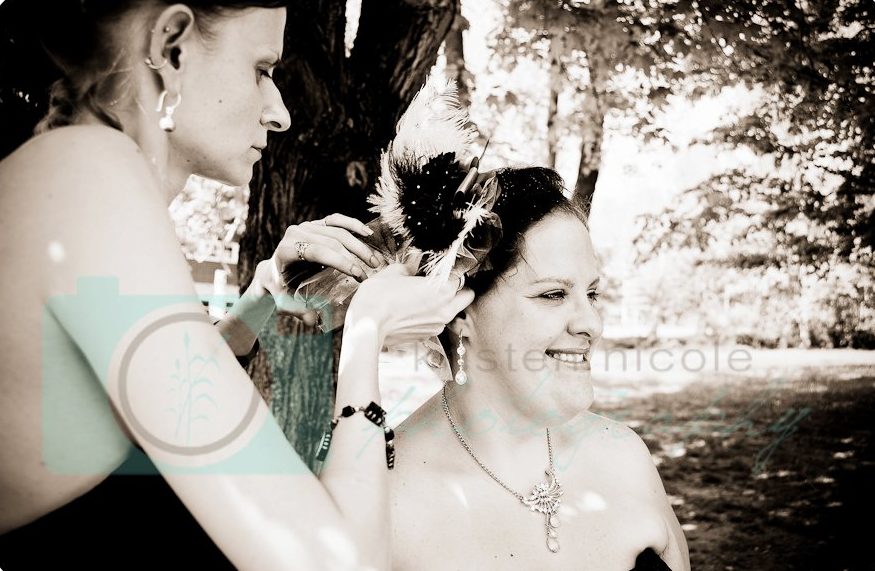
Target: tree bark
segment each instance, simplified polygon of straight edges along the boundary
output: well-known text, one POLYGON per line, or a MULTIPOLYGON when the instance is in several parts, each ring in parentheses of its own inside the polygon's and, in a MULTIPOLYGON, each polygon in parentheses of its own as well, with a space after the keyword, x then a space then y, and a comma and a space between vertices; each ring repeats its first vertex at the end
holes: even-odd
MULTIPOLYGON (((447 35, 459 9, 459 0, 363 0, 357 37, 349 59, 344 55, 345 0, 323 0, 293 4, 289 9, 285 54, 276 78, 292 118, 291 130, 272 136, 250 186, 249 211, 245 233, 241 241, 240 284, 248 284, 258 261, 270 257, 288 225, 338 212, 368 221, 367 198, 379 173, 379 154, 394 134, 395 123, 426 78, 437 57, 439 46, 447 35)), ((269 401, 289 440, 311 467, 319 440, 331 417, 339 335, 322 335, 286 316, 277 316, 259 335, 262 350, 249 368, 253 380, 269 401)))
MULTIPOLYGON (((589 214, 599 173, 602 157, 601 149, 603 145, 605 112, 599 100, 598 89, 593 86, 586 95, 583 106, 583 115, 585 119, 582 121, 580 160, 572 199, 575 204, 582 208, 587 215, 589 214)), ((595 80, 591 73, 591 82, 595 80)))
POLYGON ((471 73, 466 69, 463 45, 463 32, 468 29, 469 23, 459 12, 444 43, 444 50, 447 63, 446 70, 447 76, 456 81, 460 103, 466 108, 471 105, 471 87, 473 83, 471 73))
POLYGON ((558 102, 563 86, 563 71, 561 61, 561 56, 564 49, 560 35, 554 34, 550 39, 549 58, 549 99, 547 123, 547 165, 554 169, 556 168, 556 160, 558 152, 558 146, 561 134, 558 113, 558 102))

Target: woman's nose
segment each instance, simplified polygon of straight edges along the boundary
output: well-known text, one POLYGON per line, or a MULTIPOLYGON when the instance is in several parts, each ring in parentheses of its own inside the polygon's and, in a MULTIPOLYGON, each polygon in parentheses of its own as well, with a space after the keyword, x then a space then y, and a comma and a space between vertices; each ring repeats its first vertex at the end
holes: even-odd
POLYGON ((581 300, 576 306, 569 319, 568 326, 569 333, 576 336, 584 335, 594 339, 601 337, 603 330, 603 321, 600 313, 594 302, 587 296, 585 300, 581 300))
POLYGON ((278 90, 274 89, 274 96, 270 102, 265 108, 262 115, 262 124, 271 131, 282 132, 288 130, 291 124, 290 115, 282 100, 278 90))

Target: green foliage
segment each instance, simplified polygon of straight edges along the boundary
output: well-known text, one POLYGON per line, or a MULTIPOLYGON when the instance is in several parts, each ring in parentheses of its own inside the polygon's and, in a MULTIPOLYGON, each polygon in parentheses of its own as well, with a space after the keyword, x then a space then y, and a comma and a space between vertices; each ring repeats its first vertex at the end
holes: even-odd
POLYGON ((229 247, 232 242, 237 242, 242 231, 247 212, 246 202, 248 195, 246 187, 231 187, 215 181, 196 176, 190 176, 185 188, 174 200, 169 209, 184 253, 188 259, 201 261, 214 252, 217 244, 222 243, 229 247))
MULTIPOLYGON (((564 83, 597 102, 600 112, 632 112, 637 118, 637 132, 646 138, 664 134, 651 126, 654 116, 672 95, 694 97, 739 84, 749 87, 759 101, 747 115, 732 119, 713 133, 708 142, 731 149, 746 148, 763 157, 772 166, 764 173, 741 169, 717 175, 691 191, 701 203, 704 220, 685 224, 675 219, 661 224, 670 233, 690 231, 693 235, 656 238, 659 244, 680 239, 705 245, 709 234, 750 206, 733 204, 738 193, 745 202, 766 205, 750 218, 750 233, 759 230, 776 233, 778 242, 804 263, 820 264, 831 259, 852 262, 869 261, 875 244, 875 125, 872 120, 875 109, 875 44, 871 36, 875 26, 875 5, 866 0, 739 0, 731 2, 608 0, 509 0, 503 31, 497 36, 496 50, 509 63, 524 55, 547 62, 558 57, 564 83), (802 219, 812 230, 800 236, 792 222, 802 219)), ((769 254, 740 256, 744 265, 775 264, 775 256, 769 254)), ((571 130, 586 129, 591 116, 573 116, 571 130)))
MULTIPOLYGON (((685 44, 701 45, 706 40, 721 47, 689 58, 689 72, 698 85, 724 86, 742 83, 760 92, 759 104, 747 115, 724 125, 713 133, 710 142, 730 148, 746 148, 763 157, 771 167, 764 173, 743 169, 721 174, 689 191, 703 204, 702 220, 680 225, 670 211, 662 217, 675 220, 662 224, 670 233, 681 227, 695 234, 687 239, 704 243, 710 229, 725 225, 734 215, 748 215, 750 224, 743 231, 745 237, 761 229, 773 234, 777 249, 741 257, 741 264, 750 265, 801 263, 820 267, 829 262, 871 263, 875 236, 873 191, 875 187, 875 127, 872 120, 875 109, 875 49, 871 35, 875 27, 875 6, 866 1, 828 0, 802 3, 789 0, 743 0, 730 3, 704 3, 686 17, 691 22, 680 36, 685 44), (750 204, 759 204, 756 214, 749 212, 750 204)), ((675 241, 677 237, 655 237, 655 246, 675 241)))
POLYGON ((665 104, 684 71, 678 58, 660 48, 660 42, 672 41, 678 35, 670 18, 658 19, 651 15, 658 10, 639 3, 596 1, 592 2, 509 0, 501 31, 495 37, 494 50, 506 66, 514 65, 520 58, 531 58, 544 64, 552 70, 554 86, 561 91, 570 91, 575 104, 565 134, 574 134, 611 112, 620 113, 632 112, 644 117, 652 117, 653 110, 665 104))

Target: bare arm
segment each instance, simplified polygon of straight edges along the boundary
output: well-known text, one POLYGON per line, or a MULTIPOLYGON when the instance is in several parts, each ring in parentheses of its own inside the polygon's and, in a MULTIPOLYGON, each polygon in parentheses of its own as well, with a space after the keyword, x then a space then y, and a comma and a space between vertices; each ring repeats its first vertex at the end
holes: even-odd
POLYGON ((238 356, 244 356, 252 351, 259 332, 275 310, 275 302, 263 284, 270 277, 266 275, 269 271, 269 261, 265 260, 257 265, 253 280, 238 300, 221 320, 216 325, 221 335, 226 341, 234 354, 238 356))
MULTIPOLYGON (((56 238, 66 249, 65 263, 44 268, 45 300, 50 312, 79 347, 132 433, 194 516, 230 560, 240 569, 349 568, 384 562, 388 541, 385 500, 387 469, 382 445, 362 449, 364 418, 348 418, 336 433, 332 453, 338 467, 349 467, 349 473, 320 482, 297 457, 225 341, 204 314, 168 219, 163 196, 139 150, 123 135, 103 129, 75 127, 52 135, 33 150, 38 156, 51 157, 43 166, 22 174, 20 184, 33 185, 34 191, 53 193, 77 218, 57 229, 56 238), (118 300, 77 291, 77 281, 90 275, 118 279, 118 300), (175 397, 197 385, 187 399, 175 397), (359 539, 371 535, 372 543, 359 539)), ((376 365, 383 322, 367 315, 368 326, 350 325, 356 334, 347 354, 350 366, 342 378, 337 397, 358 405, 377 398, 376 365)))

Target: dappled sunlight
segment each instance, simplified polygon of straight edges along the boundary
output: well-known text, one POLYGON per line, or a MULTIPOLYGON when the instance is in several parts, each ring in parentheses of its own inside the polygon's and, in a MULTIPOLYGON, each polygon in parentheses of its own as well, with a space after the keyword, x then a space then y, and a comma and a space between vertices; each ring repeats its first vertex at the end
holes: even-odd
POLYGON ((602 495, 592 491, 584 491, 573 505, 583 513, 600 512, 608 511, 608 503, 602 495))
POLYGON ((348 535, 341 530, 333 526, 322 526, 316 530, 316 538, 321 544, 321 548, 335 556, 334 560, 337 564, 336 569, 354 569, 359 556, 357 548, 355 544, 348 535))
POLYGON ((674 459, 679 458, 687 454, 687 450, 685 446, 682 442, 671 442, 673 443, 662 444, 661 447, 664 456, 668 458, 674 459))
POLYGON ((58 263, 63 262, 66 258, 66 252, 64 247, 61 243, 56 241, 51 241, 48 246, 47 251, 49 258, 52 262, 58 263))
POLYGON ((871 411, 875 405, 875 366, 853 364, 872 360, 871 352, 821 352, 822 360, 836 365, 793 369, 771 366, 780 356, 764 359, 770 366, 751 370, 746 376, 706 375, 678 392, 666 393, 650 390, 628 390, 613 402, 596 402, 592 411, 632 426, 648 446, 690 547, 693 568, 724 568, 749 569, 826 568, 802 565, 827 558, 829 550, 823 547, 855 533, 854 518, 866 517, 867 504, 859 499, 859 489, 875 476, 869 435, 871 411), (748 546, 740 553, 738 545, 748 546))
POLYGON ((456 498, 463 509, 469 509, 469 505, 467 497, 462 485, 458 482, 454 481, 447 484, 447 486, 454 497, 456 498))

